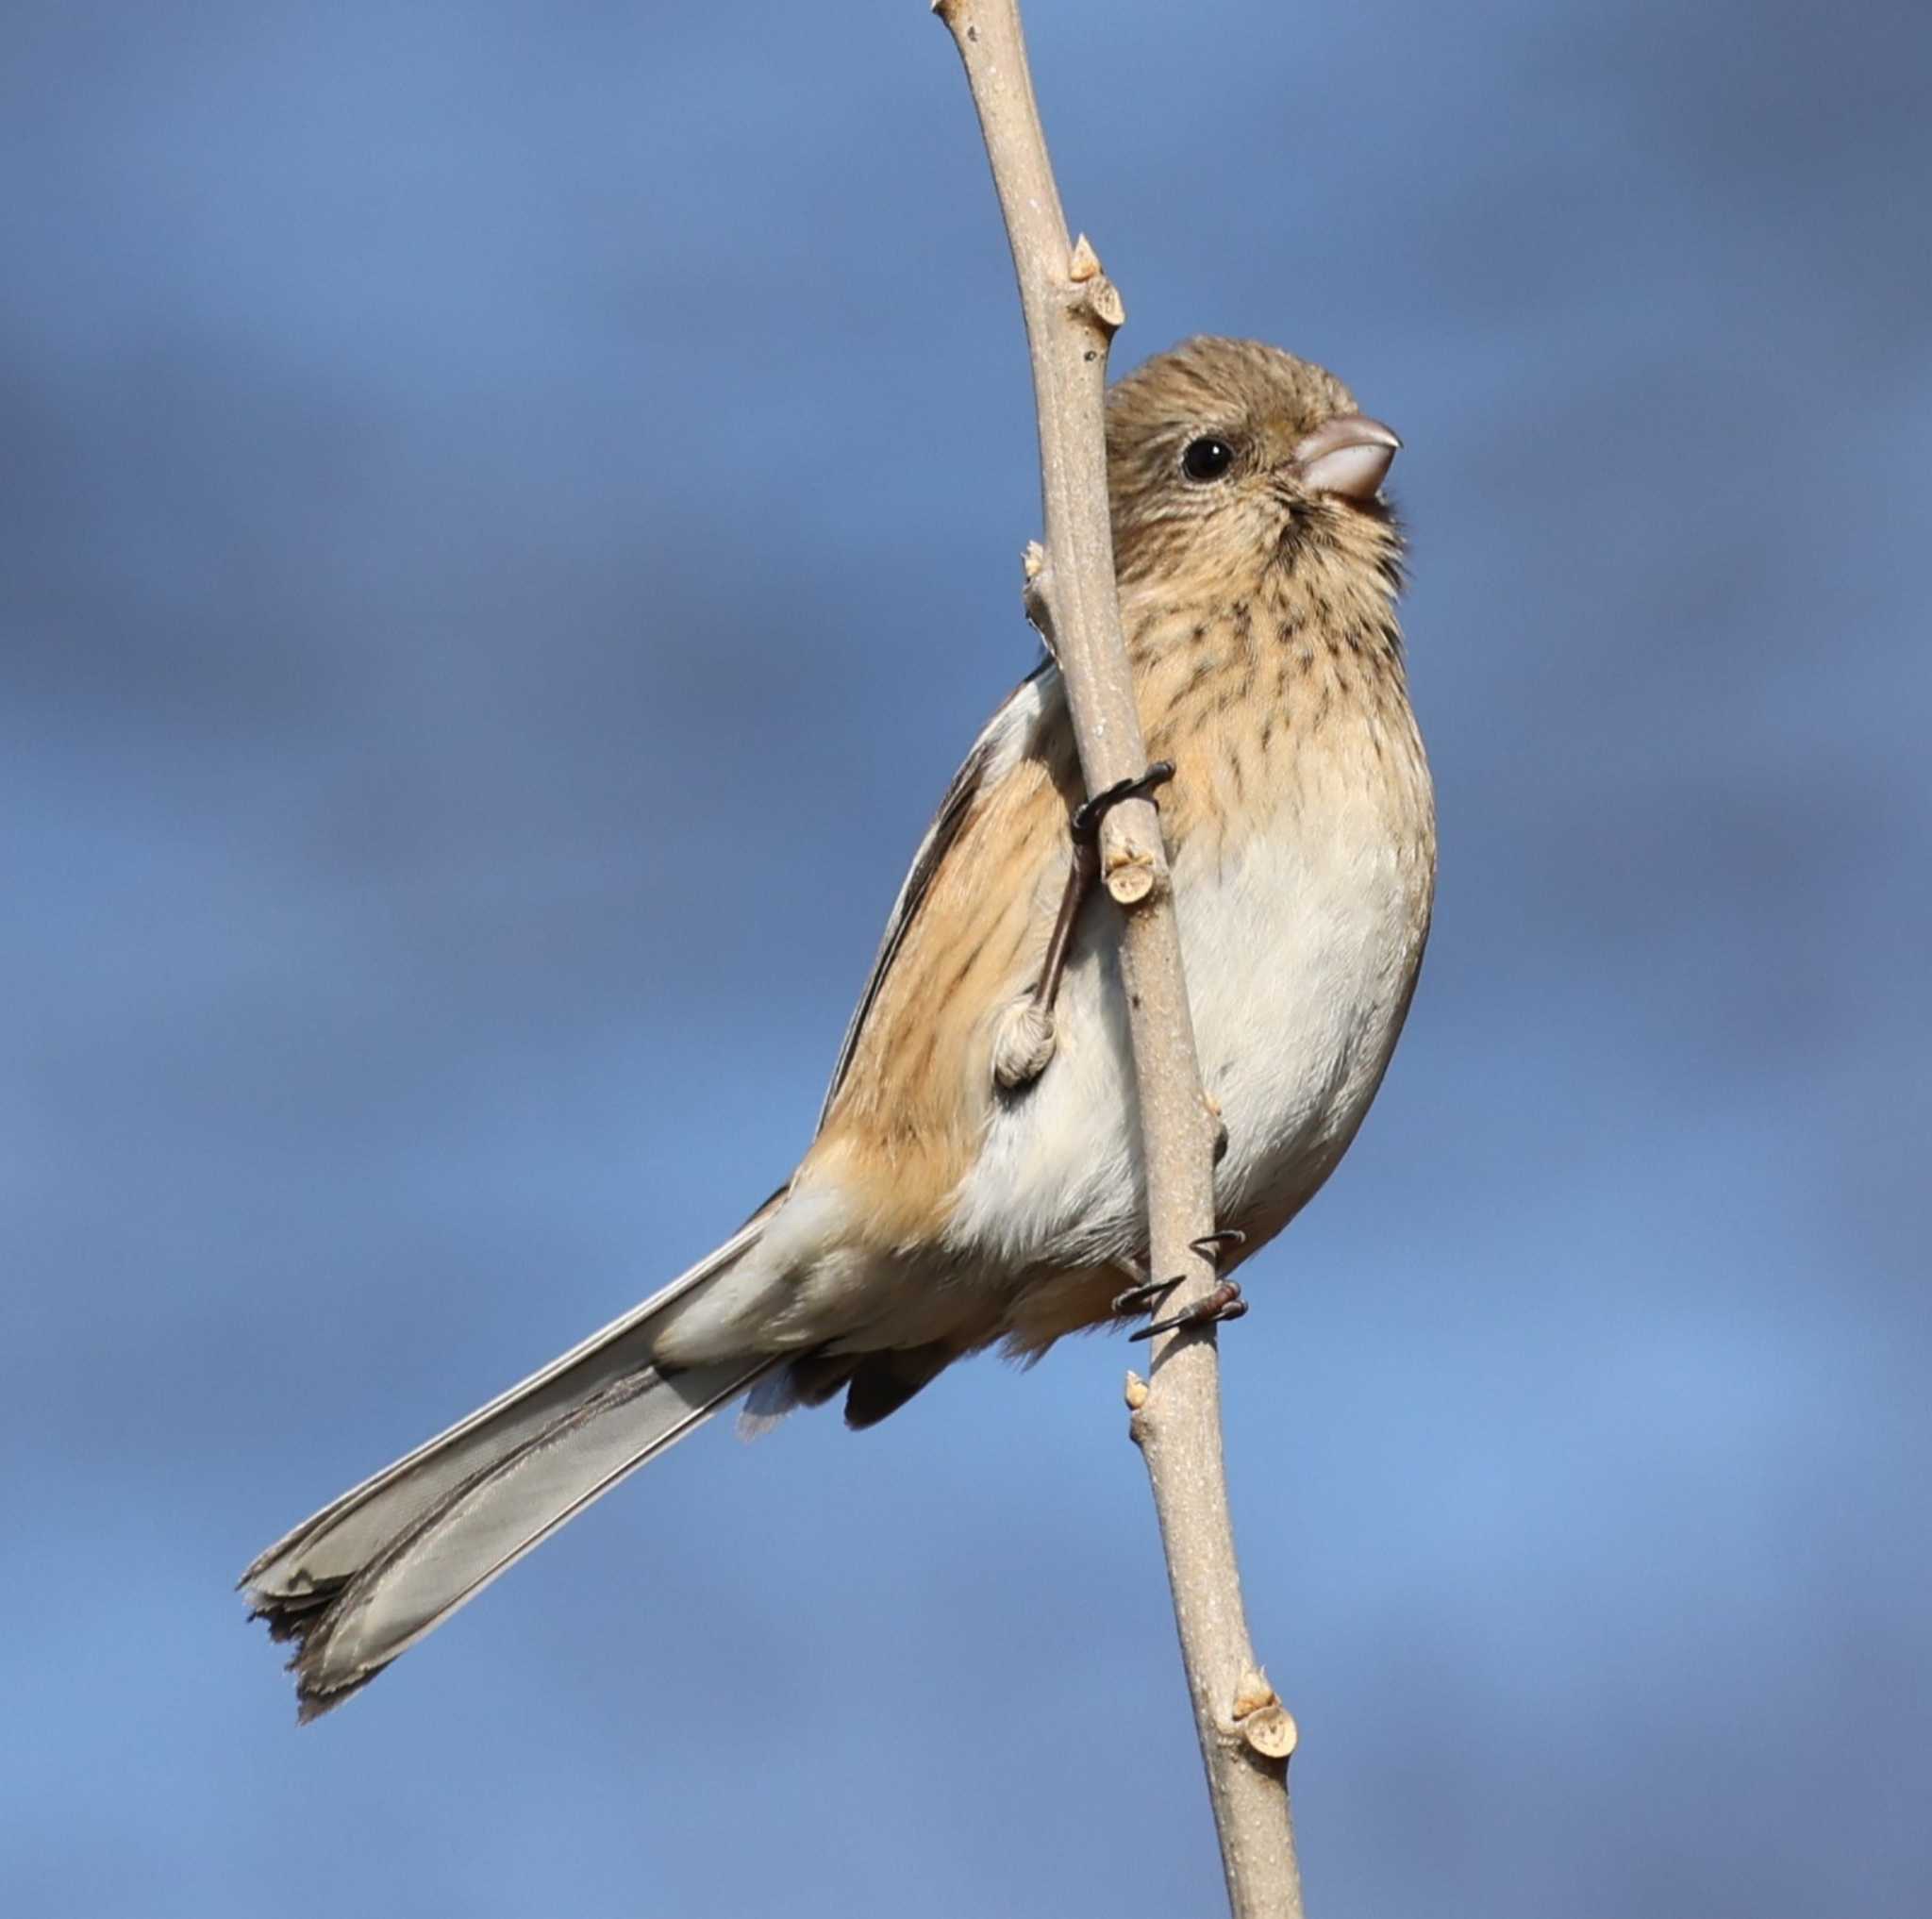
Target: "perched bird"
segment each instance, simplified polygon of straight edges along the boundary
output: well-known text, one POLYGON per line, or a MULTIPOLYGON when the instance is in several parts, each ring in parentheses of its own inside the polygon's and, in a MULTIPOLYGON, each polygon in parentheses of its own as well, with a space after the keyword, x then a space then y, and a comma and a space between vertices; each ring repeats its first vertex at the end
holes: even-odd
MULTIPOLYGON (((1147 1259, 1143 1176, 1111 905, 1080 897, 1082 788, 1062 683, 1049 660, 1017 689, 979 735, 912 863, 840 1054, 816 1136, 789 1183, 714 1253, 604 1330, 302 1524, 248 1568, 242 1585, 275 1637, 290 1639, 304 1717, 337 1704, 615 1482, 742 1394, 754 1419, 843 1394, 850 1426, 880 1421, 959 1357, 991 1345, 1036 1357, 1063 1333, 1117 1320, 1158 1288, 1122 1289, 1147 1259)), ((1174 768, 1159 795, 1203 1079, 1224 1130, 1215 1193, 1229 1268, 1276 1234, 1322 1186, 1354 1137, 1385 1072, 1414 990, 1430 919, 1436 858, 1432 785, 1409 703, 1396 610, 1402 544, 1380 491, 1398 442, 1326 371, 1259 343, 1201 337, 1150 361, 1113 388, 1107 411, 1110 491, 1122 613, 1149 752, 1174 768)))

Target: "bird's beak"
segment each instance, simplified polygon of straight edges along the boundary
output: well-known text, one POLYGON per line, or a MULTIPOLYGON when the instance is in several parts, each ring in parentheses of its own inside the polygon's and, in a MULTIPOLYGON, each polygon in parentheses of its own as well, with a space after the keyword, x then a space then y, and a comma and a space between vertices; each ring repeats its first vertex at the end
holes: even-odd
POLYGON ((1311 490, 1335 494, 1360 504, 1374 500, 1402 442, 1391 427, 1359 413, 1333 417, 1300 441, 1292 455, 1303 484, 1311 490))

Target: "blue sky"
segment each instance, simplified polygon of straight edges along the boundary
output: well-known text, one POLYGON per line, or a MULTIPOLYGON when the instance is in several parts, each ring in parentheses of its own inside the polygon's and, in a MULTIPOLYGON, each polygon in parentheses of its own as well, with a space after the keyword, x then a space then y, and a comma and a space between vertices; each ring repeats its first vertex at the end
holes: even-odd
MULTIPOLYGON (((283 1526, 643 1293, 726 1232, 797 1155, 902 865, 977 722, 1032 659, 1015 587, 1038 510, 1024 346, 991 192, 953 50, 917 0, 847 7, 13 7, 0 87, 0 835, 14 909, 1 950, 0 1197, 9 1258, 0 1408, 12 1505, 0 1652, 0 1905, 18 1913, 1050 1913, 1209 1910, 1217 1877, 1144 1486, 1118 1405, 1124 1344, 1077 1342, 1025 1377, 980 1361, 863 1437, 805 1416, 749 1449, 717 1427, 597 1509, 346 1710, 308 1731, 228 1584, 283 1526)), ((1257 1643, 1304 1729, 1295 1794, 1312 1909, 1348 1914, 1922 1913, 1931 1894, 1925 1240, 1928 671, 1920 564, 1932 506, 1923 8, 1145 5, 1034 4, 1033 56, 1067 202, 1125 292, 1122 367, 1195 329, 1254 334, 1326 361, 1403 434, 1414 687, 1441 791, 1443 892, 1412 1026, 1371 1124, 1326 1194, 1249 1273, 1255 1310, 1224 1339, 1229 1454, 1257 1643)))

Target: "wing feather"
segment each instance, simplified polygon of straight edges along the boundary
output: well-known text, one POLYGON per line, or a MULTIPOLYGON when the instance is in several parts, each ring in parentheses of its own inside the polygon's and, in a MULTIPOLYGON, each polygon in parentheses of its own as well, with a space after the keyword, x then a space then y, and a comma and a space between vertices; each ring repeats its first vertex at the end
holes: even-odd
POLYGON ((1046 659, 1008 695, 983 728, 951 783, 917 851, 892 908, 868 977, 843 1038, 818 1121, 821 1129, 844 1082, 870 1013, 936 879, 982 792, 1026 751, 1041 720, 1057 706, 1060 691, 1058 669, 1046 659))

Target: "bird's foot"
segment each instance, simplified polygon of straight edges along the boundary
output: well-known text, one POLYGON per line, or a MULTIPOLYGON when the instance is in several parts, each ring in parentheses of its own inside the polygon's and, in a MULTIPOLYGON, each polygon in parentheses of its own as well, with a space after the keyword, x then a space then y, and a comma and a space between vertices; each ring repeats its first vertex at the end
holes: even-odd
POLYGON ((1151 798, 1158 788, 1173 779, 1175 770, 1172 761, 1158 760, 1150 763, 1143 775, 1119 781, 1084 801, 1073 813, 1072 831, 1075 843, 1094 843, 1106 813, 1115 806, 1132 798, 1151 798))
POLYGON ((1131 1335, 1131 1342, 1144 1341, 1163 1332, 1221 1323, 1243 1316, 1250 1309, 1239 1286, 1231 1280, 1220 1281, 1205 1297, 1166 1319, 1153 1323, 1131 1335))
MULTIPOLYGON (((1208 1324, 1240 1317, 1249 1310, 1238 1285, 1223 1280, 1203 1299, 1167 1320, 1156 1323, 1130 1336, 1137 1341, 1183 1326, 1208 1324)), ((1181 1281, 1176 1277, 1156 1281, 1142 1280, 1115 1296, 1110 1305, 1115 1314, 1126 1315, 1151 1308, 1160 1302, 1181 1281)), ((1245 1244, 1247 1236, 1241 1229, 1227 1226, 1191 1242, 1191 1250, 1218 1266, 1223 1256, 1245 1244)))

